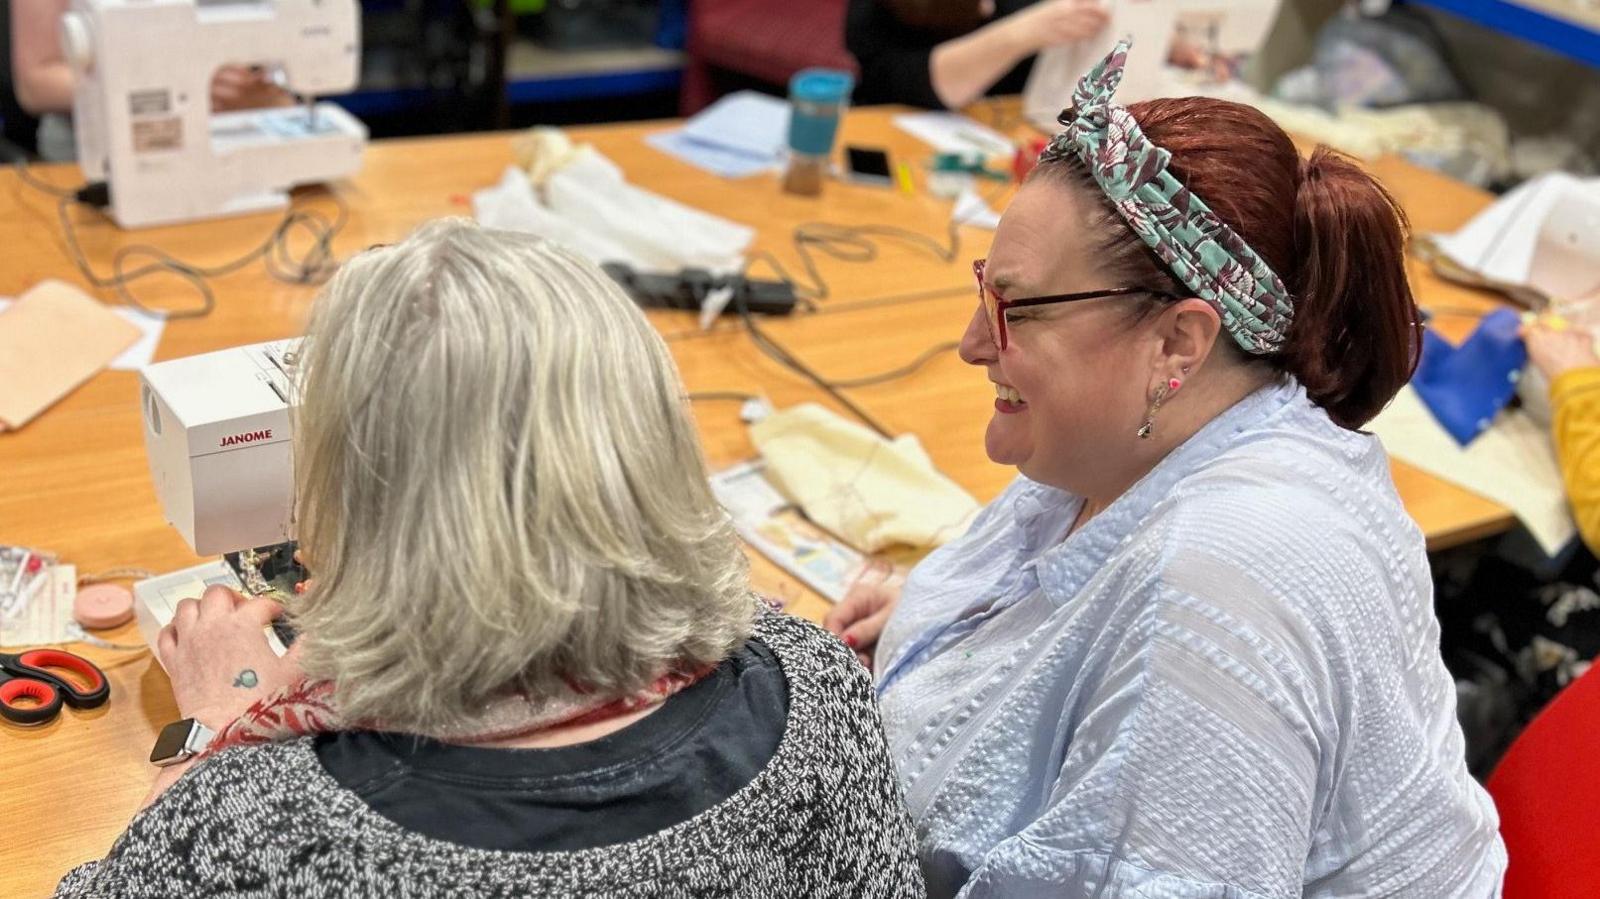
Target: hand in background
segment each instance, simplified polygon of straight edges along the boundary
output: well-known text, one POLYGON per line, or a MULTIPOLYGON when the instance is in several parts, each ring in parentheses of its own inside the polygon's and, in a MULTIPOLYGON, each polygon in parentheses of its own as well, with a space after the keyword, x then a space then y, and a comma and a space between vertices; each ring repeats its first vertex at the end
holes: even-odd
POLYGON ((1093 36, 1106 27, 1109 21, 1109 15, 1097 0, 1045 0, 1016 13, 1004 20, 1013 31, 1027 56, 1049 47, 1071 43, 1093 36))
POLYGON ((1571 369, 1600 366, 1600 359, 1595 350, 1595 336, 1589 331, 1564 325, 1553 327, 1550 320, 1543 318, 1524 327, 1521 332, 1532 362, 1549 381, 1553 382, 1562 374, 1571 369))
POLYGON ((213 112, 291 105, 294 101, 291 95, 271 82, 260 68, 232 65, 225 65, 218 69, 212 79, 210 93, 213 112))
POLYGON ((841 638, 854 651, 862 664, 870 670, 873 666, 873 653, 886 623, 898 603, 905 578, 906 570, 883 562, 869 563, 842 600, 824 618, 824 627, 841 638))

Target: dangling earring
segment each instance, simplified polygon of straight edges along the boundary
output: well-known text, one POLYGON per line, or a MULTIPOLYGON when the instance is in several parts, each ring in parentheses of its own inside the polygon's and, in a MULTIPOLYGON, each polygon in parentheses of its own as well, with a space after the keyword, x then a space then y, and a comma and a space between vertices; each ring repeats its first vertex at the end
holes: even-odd
POLYGON ((1154 399, 1147 413, 1147 417, 1137 432, 1137 436, 1141 439, 1147 439, 1151 437, 1153 431, 1154 417, 1167 397, 1178 390, 1182 385, 1181 379, 1173 378, 1164 385, 1158 386, 1154 399))

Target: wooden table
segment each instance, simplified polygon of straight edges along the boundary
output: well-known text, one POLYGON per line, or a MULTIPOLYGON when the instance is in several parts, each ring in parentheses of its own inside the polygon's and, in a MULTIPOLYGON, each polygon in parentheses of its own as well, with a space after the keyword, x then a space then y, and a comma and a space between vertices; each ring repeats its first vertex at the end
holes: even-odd
MULTIPOLYGON (((8 814, 0 850, 0 897, 43 896, 71 866, 104 854, 145 793, 153 773, 145 758, 159 728, 178 716, 165 674, 148 653, 78 648, 107 669, 114 697, 107 707, 87 712, 68 711, 51 724, 30 729, 0 724, 0 801, 8 814)), ((0 542, 49 549, 85 574, 125 566, 170 571, 200 562, 162 517, 147 471, 136 401, 136 373, 104 371, 17 433, 0 434, 0 542)), ((958 338, 973 308, 969 261, 987 252, 991 232, 964 227, 956 257, 947 263, 887 240, 872 265, 823 258, 819 265, 832 290, 815 313, 766 323, 771 334, 824 375, 840 380, 895 368, 937 343, 958 338), (940 290, 942 297, 885 301, 908 292, 940 290)), ((943 238, 949 204, 925 195, 832 183, 818 200, 785 196, 770 176, 728 182, 662 156, 640 139, 669 123, 575 129, 574 139, 591 142, 640 185, 756 227, 757 243, 797 272, 791 230, 801 222, 894 223, 943 238)), ((466 194, 497 179, 512 157, 507 134, 383 141, 370 146, 362 173, 336 190, 350 208, 350 220, 334 244, 341 257, 378 242, 396 242, 425 218, 470 214, 466 194)), ((939 468, 986 503, 1014 474, 988 460, 981 447, 993 394, 985 379, 947 352, 907 378, 847 393, 894 432, 917 432, 939 468)), ((300 333, 314 289, 277 282, 255 265, 213 283, 220 300, 211 316, 168 323, 157 355, 162 360, 300 333)), ((688 313, 653 312, 692 392, 762 392, 779 408, 807 400, 839 409, 821 391, 758 352, 732 323, 699 333, 688 313)), ((15 296, 47 276, 83 284, 66 253, 53 200, 0 172, 0 296, 15 296)), ((116 247, 151 243, 190 261, 212 264, 232 259, 264 237, 277 221, 271 214, 127 234, 97 216, 74 211, 83 248, 101 273, 116 247)), ((1503 530, 1512 520, 1506 509, 1398 463, 1395 482, 1435 549, 1503 530)), ((1452 229, 1488 202, 1487 195, 1398 161, 1385 159, 1375 168, 1404 203, 1418 229, 1452 229)), ((754 455, 735 402, 704 401, 695 410, 710 463, 718 468, 754 455)), ((844 127, 842 141, 887 147, 898 160, 920 159, 926 148, 891 127, 888 109, 854 110, 844 127)), ((825 602, 758 559, 756 581, 807 618, 820 619, 825 602)), ((1474 293, 1440 283, 1418 267, 1412 273, 1423 302, 1443 308, 1487 309, 1490 303, 1474 293)), ((180 284, 138 284, 145 302, 179 305, 192 299, 180 284)), ((37 175, 63 186, 79 182, 74 167, 41 167, 37 175)), ((1467 316, 1439 320, 1446 331, 1464 332, 1473 324, 1467 316)), ((314 191, 299 198, 307 206, 332 209, 327 195, 314 191)), ((106 636, 126 644, 141 641, 130 624, 106 636)))

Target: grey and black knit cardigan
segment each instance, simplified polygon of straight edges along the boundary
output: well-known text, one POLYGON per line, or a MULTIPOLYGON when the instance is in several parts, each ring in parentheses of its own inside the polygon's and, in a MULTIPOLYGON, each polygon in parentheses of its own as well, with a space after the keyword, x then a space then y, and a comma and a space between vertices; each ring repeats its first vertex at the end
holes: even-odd
POLYGON ((432 839, 390 823, 336 783, 321 766, 308 738, 265 746, 230 748, 198 764, 134 819, 105 859, 75 868, 60 882, 57 897, 385 897, 751 897, 923 897, 912 826, 887 751, 868 675, 841 643, 814 626, 785 615, 765 612, 756 623, 756 637, 775 652, 789 684, 790 707, 786 730, 773 757, 755 779, 727 800, 681 824, 634 842, 570 852, 532 853, 481 850, 432 839))

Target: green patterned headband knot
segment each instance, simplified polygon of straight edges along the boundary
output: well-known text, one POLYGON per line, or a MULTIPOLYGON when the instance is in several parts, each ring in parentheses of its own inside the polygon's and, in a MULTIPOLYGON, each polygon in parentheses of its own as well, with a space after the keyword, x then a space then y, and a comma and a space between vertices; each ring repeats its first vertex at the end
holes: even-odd
POLYGON ((1126 108, 1112 102, 1112 96, 1122 77, 1131 38, 1125 38, 1076 84, 1072 105, 1057 118, 1065 127, 1040 154, 1041 163, 1074 157, 1081 161, 1124 220, 1182 283, 1217 310, 1228 333, 1249 354, 1268 354, 1282 349, 1293 317, 1292 299, 1280 278, 1248 244, 1169 171, 1171 153, 1149 141, 1126 108))

